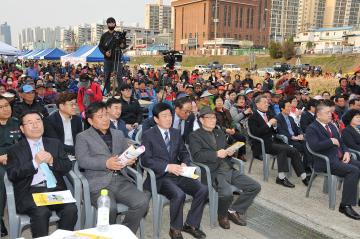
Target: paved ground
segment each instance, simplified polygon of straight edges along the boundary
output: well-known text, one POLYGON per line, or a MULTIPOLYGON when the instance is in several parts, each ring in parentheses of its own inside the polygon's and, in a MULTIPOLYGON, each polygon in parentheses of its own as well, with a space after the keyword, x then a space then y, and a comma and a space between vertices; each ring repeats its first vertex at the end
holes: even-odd
MULTIPOLYGON (((306 188, 299 179, 294 176, 290 179, 296 186, 293 190, 279 186, 275 184, 276 170, 270 170, 270 175, 269 182, 262 182, 262 161, 254 160, 253 170, 250 176, 258 180, 262 186, 262 191, 256 199, 254 205, 248 210, 248 227, 241 227, 231 223, 231 230, 224 230, 219 227, 212 229, 209 228, 209 211, 207 206, 205 209, 202 222, 202 226, 209 239, 218 239, 222 238, 231 239, 260 239, 264 238, 299 239, 319 239, 332 238, 337 239, 360 238, 360 222, 349 219, 341 214, 336 210, 332 210, 328 209, 328 200, 327 195, 322 193, 322 185, 323 179, 320 177, 316 179, 312 188, 309 199, 305 197, 306 188)), ((169 214, 168 207, 165 207, 164 212, 161 238, 169 238, 168 234, 169 226, 169 214)), ((146 233, 146 238, 152 238, 152 226, 151 221, 152 213, 150 208, 150 212, 147 218, 145 227, 146 233)), ((32 238, 29 229, 23 232, 22 236, 26 238, 32 238)), ((341 198, 341 191, 337 192, 337 208, 341 198)), ((189 239, 193 237, 184 233, 184 238, 189 239)), ((189 207, 189 203, 185 207, 185 216, 189 207)), ((51 231, 57 230, 55 226, 52 226, 51 231)), ((354 208, 360 213, 360 207, 354 208)))

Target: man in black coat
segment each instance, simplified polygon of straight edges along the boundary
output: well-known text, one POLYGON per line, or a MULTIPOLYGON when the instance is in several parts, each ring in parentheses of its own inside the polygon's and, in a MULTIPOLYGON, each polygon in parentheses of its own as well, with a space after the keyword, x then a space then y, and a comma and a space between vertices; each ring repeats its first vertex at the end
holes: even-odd
POLYGON ((310 99, 307 105, 306 106, 305 111, 302 112, 300 120, 300 127, 302 131, 303 132, 305 133, 307 128, 310 124, 314 122, 315 118, 316 105, 318 104, 318 101, 314 99, 310 99))
MULTIPOLYGON (((332 119, 331 108, 323 103, 318 103, 316 110, 316 120, 307 128, 306 135, 306 139, 311 149, 317 153, 327 156, 329 160, 330 166, 331 174, 344 178, 343 184, 342 199, 340 204, 339 211, 348 217, 356 220, 360 220, 360 216, 352 207, 359 203, 357 195, 358 186, 360 174, 360 161, 352 159, 348 149, 343 142, 335 125, 331 123, 332 119)), ((326 171, 326 164, 324 160, 318 159, 314 161, 314 169, 318 172, 322 172, 326 171)))
POLYGON ((56 139, 42 137, 44 130, 42 116, 36 111, 25 112, 20 118, 20 128, 25 137, 20 141, 9 149, 8 156, 7 174, 9 179, 14 184, 14 189, 17 213, 25 214, 30 217, 32 236, 33 238, 38 237, 47 236, 49 229, 49 219, 54 209, 60 218, 57 228, 73 231, 77 220, 77 209, 74 203, 48 206, 36 206, 32 196, 33 193, 68 190, 62 177, 70 171, 72 166, 64 151, 62 143, 56 139))
MULTIPOLYGON (((205 204, 208 198, 208 188, 196 179, 181 176, 183 169, 190 165, 190 156, 181 137, 179 130, 171 128, 172 118, 171 107, 165 103, 159 103, 153 107, 154 119, 157 125, 143 133, 142 142, 146 149, 142 157, 142 165, 149 168, 154 171, 156 178, 158 192, 167 197, 170 201, 170 230, 169 234, 172 239, 182 239, 181 229, 197 238, 206 238, 205 233, 200 230, 200 224, 205 204), (183 210, 186 194, 193 196, 192 204, 185 223, 183 221, 183 210)), ((145 188, 149 189, 149 177, 145 183, 145 188)))
POLYGON ((219 194, 219 200, 218 215, 219 225, 226 230, 230 228, 229 219, 233 221, 235 224, 245 226, 246 222, 245 214, 248 208, 252 203, 254 199, 261 189, 261 187, 259 183, 235 169, 231 161, 231 156, 235 153, 225 150, 228 147, 225 133, 220 129, 216 128, 216 119, 215 112, 210 109, 210 107, 205 106, 200 111, 201 128, 190 134, 189 143, 191 153, 195 162, 206 164, 210 168, 212 181, 215 188, 219 194), (233 193, 230 185, 234 185, 242 191, 240 196, 233 203, 233 193))
MULTIPOLYGON (((249 128, 251 133, 257 137, 264 139, 265 149, 266 153, 270 154, 277 155, 278 172, 278 176, 276 179, 276 183, 286 187, 292 188, 296 186, 290 182, 286 177, 285 173, 289 171, 288 164, 288 157, 291 158, 291 163, 298 177, 302 177, 301 178, 303 182, 307 187, 308 183, 308 179, 304 170, 301 160, 301 156, 297 149, 285 144, 277 142, 273 139, 276 133, 277 120, 274 118, 270 118, 267 114, 268 108, 269 106, 267 98, 261 95, 255 98, 255 102, 257 110, 249 117, 249 128)), ((254 151, 259 152, 261 147, 259 143, 254 142, 254 151)))
POLYGON ((83 131, 83 127, 81 118, 76 115, 77 102, 77 98, 76 94, 70 93, 61 93, 58 98, 56 104, 59 110, 48 117, 44 121, 45 126, 44 137, 55 138, 59 140, 63 143, 65 152, 69 155, 75 156, 75 148, 76 138, 77 134, 83 131))
POLYGON ((276 116, 277 122, 277 132, 281 135, 285 136, 288 140, 288 144, 294 146, 303 156, 304 154, 303 161, 303 165, 305 169, 309 168, 309 172, 311 172, 310 166, 312 165, 308 159, 308 155, 306 152, 306 146, 303 133, 299 127, 296 124, 294 120, 290 115, 291 109, 291 103, 292 99, 287 99, 279 102, 281 113, 276 116))
MULTIPOLYGON (((175 110, 173 114, 173 118, 172 127, 176 129, 180 130, 182 136, 184 141, 188 142, 189 137, 190 133, 197 129, 197 121, 195 116, 192 112, 192 100, 188 97, 183 97, 178 99, 174 102, 175 110)), ((150 128, 157 126, 155 122, 154 117, 153 117, 146 119, 143 123, 142 128, 143 132, 145 132, 150 128)))

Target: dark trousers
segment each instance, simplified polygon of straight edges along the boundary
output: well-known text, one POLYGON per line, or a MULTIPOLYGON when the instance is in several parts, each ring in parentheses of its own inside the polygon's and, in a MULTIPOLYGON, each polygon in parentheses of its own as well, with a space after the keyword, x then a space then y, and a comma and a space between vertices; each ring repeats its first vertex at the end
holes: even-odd
POLYGON ((298 178, 301 174, 305 172, 302 164, 301 157, 301 156, 297 149, 286 144, 276 143, 275 142, 271 144, 271 148, 269 149, 269 153, 277 156, 278 172, 289 172, 288 164, 287 159, 289 156, 291 159, 291 163, 298 178))
POLYGON ((207 186, 203 185, 200 181, 180 176, 169 176, 162 177, 159 181, 158 192, 163 195, 170 200, 170 228, 181 230, 183 226, 183 208, 186 196, 186 194, 191 195, 193 198, 190 210, 188 213, 186 223, 196 228, 199 228, 202 217, 204 206, 208 198, 208 191, 207 186))
POLYGON ((252 203, 254 199, 261 190, 261 185, 256 181, 237 170, 232 169, 228 170, 221 170, 217 174, 215 178, 215 187, 218 192, 219 198, 218 215, 222 216, 226 216, 229 209, 233 210, 241 214, 245 214, 248 208, 252 203), (232 185, 241 190, 240 196, 233 202, 233 193, 231 187, 232 185))
POLYGON ((292 139, 289 143, 299 151, 303 156, 303 165, 304 169, 310 168, 312 165, 312 159, 310 153, 309 155, 307 148, 306 150, 306 145, 305 141, 292 141, 292 139))
MULTIPOLYGON (((150 197, 145 193, 137 189, 136 185, 130 181, 122 175, 118 175, 114 174, 111 181, 109 185, 106 189, 108 189, 108 195, 110 199, 110 215, 109 219, 111 224, 116 224, 117 212, 117 202, 128 206, 129 210, 125 213, 125 217, 122 224, 128 227, 132 232, 136 234, 140 224, 140 220, 144 217, 147 212, 149 204, 150 197)), ((100 191, 98 192, 92 192, 90 196, 91 196, 91 201, 93 206, 97 207, 97 200, 100 195, 100 191)))
POLYGON ((340 162, 336 162, 335 164, 331 164, 330 166, 331 170, 331 174, 345 178, 344 179, 343 183, 342 200, 341 204, 355 206, 358 202, 357 193, 360 174, 360 161, 355 160, 351 159, 351 161, 347 164, 340 162))
POLYGON ((4 214, 5 207, 6 201, 6 192, 4 182, 4 176, 6 172, 5 167, 0 165, 0 221, 3 218, 4 214))
POLYGON ((123 64, 122 66, 121 60, 115 61, 105 59, 104 62, 105 83, 104 88, 104 92, 106 89, 106 93, 109 94, 110 92, 110 88, 111 84, 110 80, 111 74, 113 71, 117 69, 117 81, 118 87, 122 84, 123 68, 123 64))
MULTIPOLYGON (((74 227, 77 221, 77 214, 78 212, 75 203, 64 204, 47 206, 41 206, 39 207, 32 203, 33 204, 22 211, 19 211, 19 213, 28 215, 30 218, 30 225, 33 238, 47 236, 49 233, 49 219, 52 215, 52 211, 55 211, 58 216, 59 216, 60 220, 58 223, 58 228, 60 229, 72 231, 74 230, 74 227)), ((30 194, 35 193, 51 191, 44 187, 34 188, 36 187, 30 187, 30 194)), ((32 198, 28 197, 27 200, 31 200, 32 198)))

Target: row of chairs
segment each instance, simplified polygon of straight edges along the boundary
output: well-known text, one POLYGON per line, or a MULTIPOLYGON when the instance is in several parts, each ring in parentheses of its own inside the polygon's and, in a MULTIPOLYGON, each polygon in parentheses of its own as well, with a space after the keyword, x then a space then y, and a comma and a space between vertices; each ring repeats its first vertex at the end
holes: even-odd
MULTIPOLYGON (((308 199, 312 185, 314 181, 317 176, 324 176, 323 189, 324 193, 328 194, 329 200, 329 208, 333 210, 335 209, 336 201, 336 188, 340 189, 343 178, 339 177, 335 175, 331 174, 329 158, 327 156, 314 152, 306 141, 306 148, 312 157, 313 156, 316 160, 324 160, 326 163, 326 172, 316 172, 313 168, 311 175, 308 187, 307 186, 306 196, 308 199)), ((265 150, 265 145, 263 139, 259 138, 252 134, 248 126, 246 127, 247 131, 249 138, 250 138, 261 145, 261 154, 263 166, 263 180, 268 182, 269 174, 269 163, 271 158, 273 158, 272 170, 274 168, 274 164, 276 159, 276 155, 267 154, 265 150)), ((349 149, 354 159, 360 159, 360 152, 352 149, 349 149)), ((276 135, 276 137, 288 145, 288 140, 286 136, 282 135, 276 135)), ((253 164, 254 157, 252 157, 250 163, 248 172, 251 173, 252 164, 253 164)), ((289 166, 289 176, 291 176, 291 161, 289 158, 288 162, 289 166)))

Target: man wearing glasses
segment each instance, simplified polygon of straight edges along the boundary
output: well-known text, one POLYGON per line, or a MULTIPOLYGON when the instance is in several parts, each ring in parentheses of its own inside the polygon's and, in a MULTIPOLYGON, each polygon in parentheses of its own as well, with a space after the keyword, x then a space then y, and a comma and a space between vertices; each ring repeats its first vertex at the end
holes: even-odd
POLYGON ((56 104, 59 110, 48 117, 44 120, 45 126, 45 137, 56 138, 60 140, 64 145, 65 152, 69 155, 74 156, 75 154, 75 143, 76 135, 83 131, 82 119, 78 116, 76 114, 78 106, 77 103, 77 98, 76 94, 72 93, 61 93, 58 98, 56 104))
POLYGON ((15 103, 13 107, 13 117, 19 118, 22 113, 26 111, 37 111, 43 115, 44 117, 48 117, 48 113, 44 106, 39 102, 35 99, 35 91, 33 87, 33 86, 26 84, 19 89, 21 100, 23 101, 15 103))
POLYGON ((66 156, 61 142, 56 139, 43 137, 44 129, 42 117, 37 111, 28 111, 23 113, 20 119, 20 128, 24 136, 18 143, 9 148, 8 152, 7 171, 8 179, 13 182, 16 205, 16 209, 18 213, 30 216, 30 226, 33 238, 47 236, 49 232, 49 219, 53 211, 55 210, 60 219, 58 223, 58 228, 60 229, 73 231, 77 220, 77 210, 75 203, 63 204, 48 206, 37 206, 33 199, 32 194, 36 193, 68 190, 63 178, 71 169, 71 162, 66 156))
POLYGON ((15 118, 11 117, 12 112, 10 104, 6 98, 0 95, 0 217, 1 237, 5 237, 8 233, 6 228, 2 219, 3 217, 5 205, 5 198, 6 200, 5 193, 4 181, 5 168, 7 164, 7 158, 8 160, 7 154, 9 147, 16 143, 21 137, 19 126, 19 121, 15 118))
MULTIPOLYGON (((195 116, 192 112, 192 100, 188 97, 183 97, 178 99, 174 102, 175 109, 173 115, 173 120, 172 127, 179 130, 184 141, 188 143, 188 138, 189 134, 198 128, 198 124, 194 122, 197 120, 195 116)), ((149 129, 155 126, 156 124, 153 117, 144 121, 142 128, 144 132, 149 129)))

